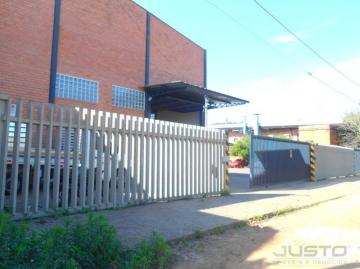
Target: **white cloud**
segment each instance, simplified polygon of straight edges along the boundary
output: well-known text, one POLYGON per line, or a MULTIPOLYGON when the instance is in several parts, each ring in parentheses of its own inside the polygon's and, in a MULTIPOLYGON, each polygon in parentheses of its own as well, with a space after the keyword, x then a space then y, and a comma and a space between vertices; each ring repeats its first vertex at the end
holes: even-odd
POLYGON ((278 35, 273 38, 273 41, 279 43, 288 43, 292 42, 296 40, 295 36, 291 34, 287 35, 278 35))
MULTIPOLYGON (((320 22, 314 26, 311 27, 295 33, 296 35, 301 37, 305 36, 308 37, 323 29, 328 27, 336 23, 337 19, 329 19, 320 22)), ((290 34, 281 34, 277 35, 272 38, 273 42, 280 43, 290 43, 296 41, 296 37, 294 35, 290 34)))
MULTIPOLYGON (((209 112, 209 123, 214 122, 220 122, 226 119, 233 121, 241 121, 246 115, 249 121, 253 120, 253 113, 261 113, 260 120, 263 125, 307 124, 324 123, 334 123, 341 122, 343 116, 346 112, 360 108, 355 103, 350 101, 307 75, 303 74, 298 76, 291 77, 287 75, 283 77, 269 78, 253 81, 247 81, 224 86, 231 90, 226 93, 249 100, 251 104, 216 111, 216 110, 209 112)), ((313 74, 330 84, 334 87, 357 100, 360 100, 360 93, 359 88, 349 82, 338 74, 332 68, 323 68, 318 70, 314 70, 313 74)), ((336 66, 350 77, 356 80, 360 77, 360 57, 336 64, 336 66)))

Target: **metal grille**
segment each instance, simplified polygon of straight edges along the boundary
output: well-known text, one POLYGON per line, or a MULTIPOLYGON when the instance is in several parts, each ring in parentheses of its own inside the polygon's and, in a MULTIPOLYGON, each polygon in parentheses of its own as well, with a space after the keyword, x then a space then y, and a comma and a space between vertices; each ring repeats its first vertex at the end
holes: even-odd
POLYGON ((62 98, 93 103, 98 103, 99 95, 99 81, 90 80, 78 77, 71 76, 58 73, 56 79, 56 89, 55 87, 56 96, 62 98))
POLYGON ((144 110, 144 93, 136 90, 113 85, 112 88, 112 103, 114 106, 121 107, 129 108, 133 109, 144 110))

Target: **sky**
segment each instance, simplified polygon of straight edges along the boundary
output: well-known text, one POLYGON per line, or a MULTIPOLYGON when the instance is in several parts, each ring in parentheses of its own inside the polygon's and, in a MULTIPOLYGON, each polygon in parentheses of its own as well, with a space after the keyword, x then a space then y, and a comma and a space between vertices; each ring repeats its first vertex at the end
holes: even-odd
MULTIPOLYGON (((208 124, 227 121, 232 122, 242 122, 245 117, 250 126, 254 124, 255 113, 260 113, 260 125, 316 124, 341 122, 347 112, 359 110, 360 88, 344 78, 314 55, 251 0, 136 0, 136 2, 207 50, 207 88, 251 101, 247 105, 209 111, 208 124), (342 93, 351 97, 352 101, 309 76, 308 71, 342 93), (224 10, 227 16, 217 8, 224 10)), ((257 0, 308 44, 345 74, 360 84, 360 0, 294 0, 290 1, 270 0, 257 0)))

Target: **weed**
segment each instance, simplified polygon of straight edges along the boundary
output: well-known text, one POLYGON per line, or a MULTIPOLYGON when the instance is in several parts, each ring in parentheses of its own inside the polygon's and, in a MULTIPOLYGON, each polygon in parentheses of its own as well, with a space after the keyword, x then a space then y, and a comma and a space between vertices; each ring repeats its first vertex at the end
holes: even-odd
POLYGON ((273 215, 274 216, 280 216, 290 213, 294 212, 294 211, 302 209, 301 207, 299 208, 293 207, 289 207, 287 208, 279 209, 274 212, 273 215))
POLYGON ((249 225, 249 221, 245 220, 247 221, 244 220, 242 220, 240 221, 236 223, 235 223, 234 227, 236 228, 240 228, 239 229, 249 225))
POLYGON ((217 235, 222 234, 224 233, 226 229, 225 226, 221 225, 217 226, 211 231, 211 234, 217 235))
POLYGON ((126 259, 124 268, 131 269, 144 269, 142 268, 160 269, 167 268, 168 261, 171 255, 171 249, 162 237, 157 233, 153 233, 149 239, 141 241, 134 250, 128 252, 128 258, 126 259))
POLYGON ((27 213, 21 221, 23 221, 21 222, 25 224, 28 223, 32 220, 32 215, 28 213, 27 213))
POLYGON ((225 191, 221 191, 220 195, 223 196, 230 196, 230 191, 228 190, 223 190, 225 191))
POLYGON ((204 236, 202 232, 200 230, 196 230, 198 231, 195 231, 194 236, 194 238, 198 240, 202 238, 204 236))
MULTIPOLYGON (((142 240, 134 250, 126 251, 122 250, 120 242, 117 238, 115 227, 111 226, 103 215, 95 215, 89 212, 87 222, 76 222, 66 221, 64 225, 50 228, 41 232, 37 232, 30 230, 28 225, 14 223, 9 214, 0 214, 0 268, 17 269, 47 268, 86 269, 90 268, 109 269, 117 269, 121 268, 130 269, 141 269, 145 268, 158 269, 165 268, 171 255, 171 248, 159 234, 155 233, 147 240, 142 240)), ((54 215, 62 215, 67 213, 67 211, 59 211, 54 215)), ((45 221, 42 218, 38 221, 45 221)))
POLYGON ((68 216, 72 213, 67 209, 63 209, 59 210, 59 212, 60 216, 68 216))
POLYGON ((44 218, 40 218, 38 221, 38 223, 43 224, 47 223, 47 220, 44 218))

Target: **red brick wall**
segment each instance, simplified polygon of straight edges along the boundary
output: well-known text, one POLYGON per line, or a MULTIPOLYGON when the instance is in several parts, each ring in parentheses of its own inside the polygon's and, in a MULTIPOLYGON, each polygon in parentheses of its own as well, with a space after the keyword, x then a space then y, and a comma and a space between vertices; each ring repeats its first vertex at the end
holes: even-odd
MULTIPOLYGON (((59 52, 58 63, 58 73, 62 73, 99 81, 99 103, 97 108, 108 111, 112 110, 117 112, 143 115, 142 111, 124 109, 112 107, 111 98, 111 89, 113 84, 130 88, 139 89, 144 84, 145 58, 146 13, 143 9, 127 0, 107 1, 62 0, 62 6, 60 24, 59 52)), ((94 106, 86 103, 57 99, 57 103, 67 103, 94 106)))
POLYGON ((156 84, 174 81, 182 81, 201 86, 203 86, 204 68, 203 69, 204 57, 204 50, 157 18, 153 16, 151 18, 151 30, 150 53, 150 84, 156 84))
POLYGON ((260 135, 267 136, 272 136, 283 135, 287 136, 291 139, 293 139, 297 140, 299 135, 299 133, 298 128, 281 128, 277 129, 261 129, 260 131, 260 135))
POLYGON ((339 132, 336 126, 334 126, 330 125, 330 144, 333 145, 339 145, 340 139, 341 141, 339 134, 339 132))
POLYGON ((0 3, 0 93, 9 95, 15 99, 20 97, 37 101, 48 102, 51 51, 54 7, 54 1, 44 0, 2 0, 0 3))
MULTIPOLYGON (((144 111, 118 108, 111 105, 112 84, 141 90, 144 85, 145 75, 146 10, 129 0, 119 0, 115 1, 101 0, 96 1, 84 0, 62 0, 61 9, 57 72, 99 81, 99 104, 94 104, 56 98, 56 104, 84 106, 98 109, 142 116, 144 111)), ((31 1, 27 0, 0 1, 0 93, 44 102, 48 101, 54 6, 54 1, 44 0, 31 1)), ((203 85, 203 64, 204 50, 157 18, 152 15, 151 19, 150 84, 180 80, 199 85, 203 85)))

